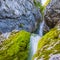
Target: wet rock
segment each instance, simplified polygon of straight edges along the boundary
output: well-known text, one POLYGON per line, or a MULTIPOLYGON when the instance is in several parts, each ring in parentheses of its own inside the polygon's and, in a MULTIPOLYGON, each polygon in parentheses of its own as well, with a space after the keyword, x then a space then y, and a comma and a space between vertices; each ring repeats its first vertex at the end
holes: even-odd
POLYGON ((46 24, 44 21, 43 32, 43 34, 45 34, 50 31, 50 29, 46 24))
POLYGON ((60 54, 56 54, 52 56, 49 60, 60 60, 60 54))
POLYGON ((0 32, 4 33, 9 32, 11 32, 13 30, 25 30, 31 32, 35 31, 37 29, 37 25, 38 27, 40 20, 41 22, 41 15, 39 9, 35 9, 37 8, 34 6, 33 0, 0 0, 0 32))
POLYGON ((60 19, 60 0, 51 0, 51 1, 47 7, 46 8, 44 18, 46 23, 49 28, 53 28, 57 23, 60 19))

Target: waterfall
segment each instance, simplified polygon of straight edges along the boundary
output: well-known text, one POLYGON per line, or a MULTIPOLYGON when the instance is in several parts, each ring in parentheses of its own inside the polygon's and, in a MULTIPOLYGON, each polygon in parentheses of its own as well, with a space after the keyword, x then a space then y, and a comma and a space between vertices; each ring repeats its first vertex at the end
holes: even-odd
POLYGON ((37 49, 38 42, 42 36, 43 34, 43 30, 44 22, 43 20, 40 24, 39 30, 39 34, 32 34, 30 40, 30 52, 29 59, 27 60, 32 60, 33 55, 36 53, 37 49))
POLYGON ((43 36, 43 32, 44 22, 43 20, 41 24, 40 22, 39 33, 40 34, 38 35, 43 36))
POLYGON ((40 38, 40 36, 36 34, 32 34, 30 40, 30 50, 29 48, 30 52, 29 55, 28 60, 32 60, 32 58, 35 53, 37 49, 38 42, 40 38))

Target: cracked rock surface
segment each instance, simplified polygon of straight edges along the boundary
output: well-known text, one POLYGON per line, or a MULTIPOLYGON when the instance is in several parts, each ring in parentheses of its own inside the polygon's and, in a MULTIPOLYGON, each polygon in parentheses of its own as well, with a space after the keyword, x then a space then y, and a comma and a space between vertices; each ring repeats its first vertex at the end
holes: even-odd
POLYGON ((60 19, 60 0, 51 0, 51 1, 46 8, 45 12, 44 15, 45 13, 44 18, 46 23, 49 28, 53 28, 57 23, 60 19))
POLYGON ((4 33, 13 31, 14 30, 25 30, 31 32, 35 31, 38 25, 41 20, 41 14, 39 10, 40 9, 37 9, 34 5, 33 0, 0 0, 0 32, 4 33))

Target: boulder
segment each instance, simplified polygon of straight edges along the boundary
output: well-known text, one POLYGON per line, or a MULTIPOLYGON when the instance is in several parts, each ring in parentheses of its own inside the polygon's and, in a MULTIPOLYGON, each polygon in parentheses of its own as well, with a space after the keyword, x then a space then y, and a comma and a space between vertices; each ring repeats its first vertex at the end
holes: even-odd
POLYGON ((57 26, 50 30, 52 31, 49 32, 41 38, 38 44, 37 51, 33 58, 33 60, 35 59, 38 60, 60 60, 60 24, 57 25, 57 26))
POLYGON ((44 18, 45 22, 50 29, 54 27, 60 19, 60 0, 51 0, 51 1, 46 8, 44 15, 44 18))
POLYGON ((34 5, 34 4, 33 0, 0 0, 0 32, 4 33, 13 31, 14 30, 25 30, 30 32, 34 32, 37 28, 39 24, 39 23, 41 20, 41 14, 39 10, 40 9, 37 9, 34 5))

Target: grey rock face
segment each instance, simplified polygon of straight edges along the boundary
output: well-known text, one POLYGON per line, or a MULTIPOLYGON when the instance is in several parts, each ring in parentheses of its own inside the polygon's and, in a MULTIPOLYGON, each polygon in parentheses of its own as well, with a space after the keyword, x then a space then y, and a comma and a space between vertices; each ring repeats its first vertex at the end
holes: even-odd
POLYGON ((50 4, 48 5, 46 9, 44 18, 46 23, 49 27, 49 28, 53 28, 57 23, 60 19, 60 0, 51 0, 50 4))
POLYGON ((41 15, 38 9, 36 9, 36 7, 34 5, 33 0, 0 0, 0 32, 4 33, 9 32, 16 29, 17 30, 23 30, 21 29, 26 30, 30 32, 31 32, 35 31, 41 19, 41 15))
POLYGON ((46 24, 47 23, 44 23, 43 32, 43 34, 47 34, 45 33, 49 32, 50 29, 49 28, 46 24))

